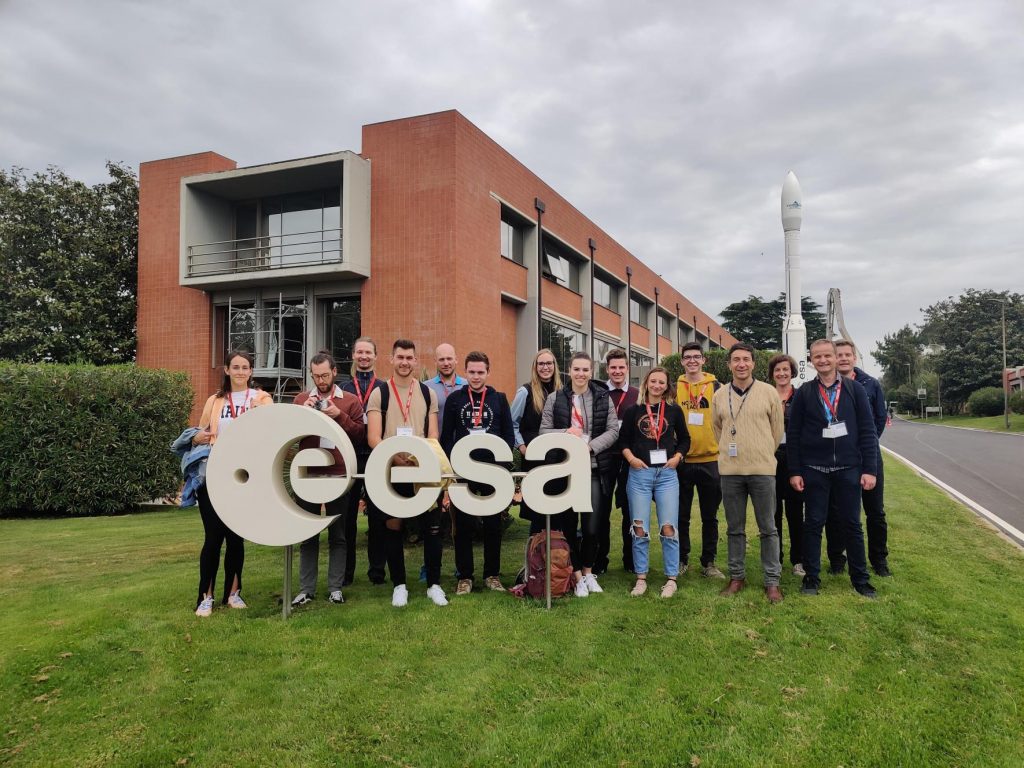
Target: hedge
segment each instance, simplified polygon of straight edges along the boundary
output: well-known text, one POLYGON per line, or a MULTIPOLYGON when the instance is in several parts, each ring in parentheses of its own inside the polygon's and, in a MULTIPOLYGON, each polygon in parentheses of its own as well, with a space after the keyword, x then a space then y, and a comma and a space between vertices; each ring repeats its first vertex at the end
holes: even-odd
POLYGON ((1009 403, 1011 410, 1015 413, 1024 415, 1024 391, 1019 391, 1019 390, 1012 393, 1009 398, 1009 403))
POLYGON ((1001 387, 985 387, 975 391, 969 396, 967 404, 969 413, 973 416, 994 416, 1004 414, 1004 393, 1001 387))
POLYGON ((138 504, 176 491, 180 484, 178 459, 168 451, 169 445, 186 425, 194 396, 186 373, 145 369, 129 365, 104 366, 43 364, 37 365, 0 363, 0 515, 88 515, 120 513, 134 509, 138 504))

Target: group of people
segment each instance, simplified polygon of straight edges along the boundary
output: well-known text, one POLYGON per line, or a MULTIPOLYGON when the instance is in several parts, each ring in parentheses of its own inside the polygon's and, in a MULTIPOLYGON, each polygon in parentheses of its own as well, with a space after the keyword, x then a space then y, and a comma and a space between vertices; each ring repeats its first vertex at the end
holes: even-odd
MULTIPOLYGON (((524 472, 537 464, 524 458, 528 444, 539 435, 560 431, 585 441, 591 456, 591 512, 568 509, 550 518, 551 529, 561 531, 570 545, 575 596, 582 597, 603 592, 598 579, 610 567, 612 502, 621 509, 622 567, 636 577, 630 594, 639 597, 647 591, 652 503, 658 526, 665 580, 659 595, 670 599, 689 564, 691 508, 695 491, 701 518, 701 575, 729 581, 720 594, 733 596, 746 586, 746 518, 749 498, 759 533, 764 593, 769 602, 781 602, 782 519, 787 520, 793 573, 803 578, 801 592, 812 596, 820 589, 821 541, 824 530, 831 573, 848 571, 856 591, 874 598, 867 561, 879 576, 890 576, 878 440, 887 418, 880 384, 856 366, 856 350, 850 342, 815 341, 809 354, 818 377, 796 390, 792 385, 798 364, 788 355, 773 356, 768 367, 773 385, 754 380, 754 348, 742 342, 731 347, 727 358, 732 381, 722 383, 705 370, 704 349, 696 342, 682 348, 683 373, 674 384, 664 366, 649 369, 638 388, 630 385, 627 353, 613 349, 605 359, 608 381, 594 380, 594 360, 583 351, 573 354, 563 375, 551 350, 540 349, 533 358, 530 379, 509 398, 489 385, 490 361, 485 352, 471 351, 463 360, 465 377, 456 374, 458 359, 451 343, 435 348, 436 377, 419 382, 416 343, 402 338, 392 344, 390 378, 376 376, 377 348, 373 340, 363 336, 354 342, 351 380, 339 385, 337 365, 326 351, 309 360, 313 388, 296 396, 295 405, 316 408, 337 422, 355 445, 361 475, 370 452, 384 439, 404 435, 436 439, 448 455, 460 439, 470 434, 493 433, 522 455, 524 472), (719 506, 724 506, 727 531, 728 577, 716 566, 719 506), (867 514, 868 558, 860 520, 861 499, 867 514)), ((364 508, 367 515, 367 578, 381 585, 390 574, 393 606, 404 607, 409 599, 402 520, 377 507, 356 480, 349 493, 326 504, 326 513, 338 517, 328 528, 327 600, 343 604, 343 588, 355 578, 357 516, 364 508)), ((460 510, 445 493, 419 519, 427 597, 438 606, 448 605, 441 583, 443 515, 451 518, 457 576, 456 595, 471 594, 476 581, 473 545, 476 519, 483 524, 483 588, 504 592, 500 570, 503 527, 499 514, 477 519, 460 510)), ((223 603, 240 609, 244 542, 221 522, 204 487, 197 495, 204 531, 196 615, 211 615, 220 550, 225 542, 223 603)), ((226 356, 222 388, 207 400, 193 445, 209 445, 246 410, 271 402, 252 382, 252 356, 235 350, 226 356)), ((298 607, 314 600, 318 578, 319 534, 301 544, 299 591, 291 604, 298 607)), ((308 470, 336 475, 346 471, 338 449, 311 436, 301 446, 330 448, 335 464, 308 470)), ((545 530, 546 518, 530 509, 518 496, 521 517, 530 522, 530 534, 545 530)), ((395 484, 396 494, 412 497, 412 484, 395 484)), ((321 505, 299 501, 306 510, 319 514, 321 505)), ((472 493, 489 493, 491 488, 470 486, 472 493)), ((413 460, 399 453, 396 465, 413 460)))

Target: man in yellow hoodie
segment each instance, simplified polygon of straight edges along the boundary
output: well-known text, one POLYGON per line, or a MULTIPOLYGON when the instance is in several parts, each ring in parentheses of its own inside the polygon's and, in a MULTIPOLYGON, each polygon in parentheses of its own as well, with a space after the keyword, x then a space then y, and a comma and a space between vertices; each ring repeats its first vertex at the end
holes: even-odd
POLYGON ((680 540, 680 576, 688 569, 688 559, 691 547, 689 531, 694 490, 696 489, 701 518, 702 544, 700 559, 703 576, 724 579, 725 575, 715 566, 718 538, 717 511, 722 499, 718 462, 719 448, 713 431, 711 402, 715 391, 721 386, 714 375, 703 371, 705 360, 702 346, 694 341, 683 346, 681 352, 684 374, 677 379, 677 402, 683 410, 690 437, 690 448, 678 469, 680 492, 679 524, 680 540))

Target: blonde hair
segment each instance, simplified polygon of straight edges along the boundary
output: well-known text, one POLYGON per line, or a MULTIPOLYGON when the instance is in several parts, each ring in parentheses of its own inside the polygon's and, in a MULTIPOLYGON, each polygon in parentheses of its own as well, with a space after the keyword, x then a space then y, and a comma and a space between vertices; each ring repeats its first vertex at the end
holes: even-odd
MULTIPOLYGON (((652 374, 657 373, 661 373, 666 377, 666 386, 670 380, 669 373, 665 367, 657 366, 650 369, 645 376, 639 388, 638 403, 643 404, 648 403, 648 382, 652 374)), ((670 404, 674 402, 672 395, 671 388, 667 385, 665 392, 662 396, 662 400, 670 404)))
POLYGON ((544 389, 543 383, 539 377, 537 371, 537 362, 540 356, 544 354, 551 355, 554 361, 552 382, 554 392, 561 388, 561 379, 557 360, 550 348, 542 348, 536 353, 532 363, 530 384, 529 384, 532 403, 535 411, 542 414, 547 394, 544 389))

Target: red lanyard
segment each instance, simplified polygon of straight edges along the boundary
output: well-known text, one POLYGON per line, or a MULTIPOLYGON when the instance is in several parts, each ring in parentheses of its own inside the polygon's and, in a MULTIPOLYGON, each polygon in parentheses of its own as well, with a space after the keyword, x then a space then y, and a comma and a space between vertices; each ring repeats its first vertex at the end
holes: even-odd
POLYGON ((585 424, 583 414, 576 408, 575 401, 575 395, 573 396, 572 411, 572 418, 578 425, 581 430, 585 430, 585 424))
POLYGON ((646 409, 649 421, 652 423, 653 427, 655 441, 658 442, 664 430, 667 426, 663 420, 665 404, 662 399, 659 409, 657 422, 655 422, 653 414, 649 404, 645 404, 646 409))
POLYGON ((407 425, 411 424, 409 418, 411 411, 411 402, 415 385, 415 381, 410 384, 404 408, 397 388, 392 377, 390 380, 390 385, 393 391, 399 406, 401 414, 403 418, 403 422, 407 425))
POLYGON ((694 398, 691 387, 690 382, 686 381, 686 385, 690 408, 695 410, 699 410, 701 396, 707 385, 706 383, 702 383, 698 389, 696 398, 694 398))
POLYGON ((838 405, 841 393, 841 380, 838 380, 836 385, 834 402, 829 398, 828 393, 819 380, 818 384, 819 394, 830 415, 829 421, 830 425, 834 421, 838 421, 838 405))
POLYGON ((359 383, 358 374, 354 379, 354 383, 357 395, 359 397, 364 410, 365 411, 369 397, 373 390, 376 382, 376 378, 374 373, 364 396, 361 390, 359 383))
POLYGON ((621 408, 626 396, 626 390, 616 389, 612 392, 617 392, 619 395, 618 399, 615 403, 615 407, 617 418, 621 419, 621 408))
POLYGON ((476 408, 473 403, 473 398, 472 391, 469 391, 469 397, 471 408, 473 411, 473 423, 474 427, 479 427, 482 422, 482 415, 485 397, 486 395, 486 387, 482 392, 479 408, 476 408))
POLYGON ((459 386, 457 382, 457 377, 453 378, 451 387, 444 381, 440 376, 438 378, 446 394, 446 396, 449 395, 456 390, 459 386))
POLYGON ((247 410, 251 397, 252 390, 247 388, 245 397, 240 411, 236 409, 236 406, 234 405, 233 392, 228 392, 228 402, 232 419, 236 419, 239 415, 247 410))

